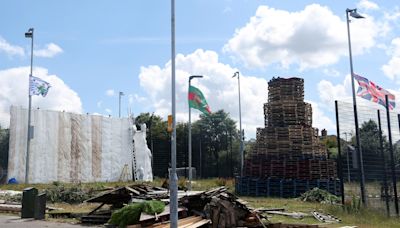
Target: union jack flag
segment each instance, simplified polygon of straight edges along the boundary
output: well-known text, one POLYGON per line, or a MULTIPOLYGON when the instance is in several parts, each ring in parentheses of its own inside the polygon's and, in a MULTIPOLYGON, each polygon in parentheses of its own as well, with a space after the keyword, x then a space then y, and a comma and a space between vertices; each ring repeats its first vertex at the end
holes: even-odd
POLYGON ((388 95, 389 105, 389 109, 391 110, 395 108, 395 96, 386 90, 377 85, 373 82, 367 79, 356 74, 352 74, 357 81, 359 85, 358 92, 357 90, 357 95, 363 98, 373 102, 377 103, 386 107, 385 96, 386 95, 388 95))

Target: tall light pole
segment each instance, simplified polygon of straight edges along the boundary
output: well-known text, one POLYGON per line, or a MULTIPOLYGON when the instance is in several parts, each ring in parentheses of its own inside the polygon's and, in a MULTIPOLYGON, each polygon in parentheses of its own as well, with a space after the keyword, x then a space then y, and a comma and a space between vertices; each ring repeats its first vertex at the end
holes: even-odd
POLYGON ((178 210, 177 187, 176 162, 176 104, 175 81, 175 0, 171 0, 171 89, 172 95, 171 93, 172 113, 172 124, 171 147, 171 169, 169 177, 170 179, 169 183, 170 183, 170 227, 173 228, 177 228, 178 224, 178 210))
POLYGON ((25 174, 25 181, 26 185, 28 183, 29 171, 29 159, 30 141, 32 137, 33 139, 33 128, 31 125, 31 109, 32 97, 30 91, 30 77, 32 76, 33 66, 33 44, 34 34, 34 30, 35 29, 31 28, 25 34, 26 39, 27 38, 31 38, 31 56, 30 71, 29 80, 28 95, 29 99, 28 110, 28 122, 27 141, 26 155, 25 174))
MULTIPOLYGON (((191 182, 192 180, 192 143, 191 124, 191 108, 189 103, 189 114, 188 133, 188 156, 189 174, 189 178, 188 187, 187 185, 189 192, 192 188, 191 182)), ((191 80, 194 78, 203 78, 203 76, 199 75, 193 75, 189 77, 189 89, 190 91, 191 84, 191 80)))
POLYGON ((244 159, 243 146, 243 133, 242 129, 241 114, 241 102, 240 85, 240 76, 239 72, 235 72, 233 76, 234 77, 238 76, 237 77, 238 81, 238 88, 239 106, 239 117, 240 135, 240 160, 241 158, 240 165, 240 175, 242 178, 243 174, 244 159))
POLYGON ((365 182, 363 162, 362 153, 361 143, 360 139, 358 119, 356 100, 354 80, 354 73, 353 68, 352 55, 350 35, 350 28, 349 24, 350 22, 349 15, 354 18, 359 19, 364 18, 364 17, 357 13, 357 9, 346 9, 346 16, 347 26, 348 40, 349 54, 350 64, 350 68, 352 87, 353 104, 355 124, 356 142, 356 148, 359 167, 359 174, 360 186, 361 198, 362 202, 365 206, 366 202, 365 189, 365 182))
POLYGON ((119 94, 119 118, 121 118, 121 97, 125 95, 124 93, 120 91, 119 94))

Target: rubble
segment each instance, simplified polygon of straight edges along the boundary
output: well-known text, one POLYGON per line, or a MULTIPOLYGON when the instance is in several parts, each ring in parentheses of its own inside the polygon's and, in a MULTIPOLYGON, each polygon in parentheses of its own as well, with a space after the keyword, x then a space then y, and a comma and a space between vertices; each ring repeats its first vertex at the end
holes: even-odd
MULTIPOLYGON (((247 206, 246 203, 228 191, 226 187, 220 187, 206 191, 178 191, 179 206, 178 213, 180 223, 185 224, 185 227, 199 227, 208 224, 211 228, 224 227, 265 227, 262 221, 267 221, 266 217, 262 216, 260 212, 247 206)), ((107 191, 97 196, 86 201, 92 203, 100 203, 100 206, 81 218, 82 223, 105 223, 110 219, 112 210, 120 208, 127 204, 134 202, 141 202, 145 200, 160 200, 169 204, 169 193, 167 189, 141 184, 138 185, 126 186, 107 191), (110 206, 108 210, 99 210, 106 204, 110 206)), ((169 227, 169 206, 166 206, 164 211, 161 214, 149 215, 142 213, 138 223, 143 227, 169 227)), ((140 227, 138 226, 127 226, 130 227, 140 227)))
POLYGON ((328 214, 324 214, 319 212, 314 211, 310 213, 318 220, 318 221, 328 223, 337 223, 341 222, 341 220, 332 215, 328 214))
POLYGON ((305 213, 299 212, 290 212, 274 211, 266 211, 267 214, 271 214, 287 216, 295 219, 304 219, 302 218, 306 217, 311 215, 305 213))

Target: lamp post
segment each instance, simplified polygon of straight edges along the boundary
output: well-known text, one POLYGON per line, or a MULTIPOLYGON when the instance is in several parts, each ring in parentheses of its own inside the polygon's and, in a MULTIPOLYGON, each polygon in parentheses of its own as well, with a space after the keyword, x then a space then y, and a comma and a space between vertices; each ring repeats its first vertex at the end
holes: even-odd
POLYGON ((30 69, 29 82, 28 95, 29 99, 28 110, 28 123, 27 138, 27 142, 25 168, 25 183, 28 184, 29 170, 29 159, 30 141, 32 137, 33 139, 33 129, 31 126, 31 109, 32 97, 30 91, 30 82, 32 74, 33 68, 33 44, 34 30, 35 29, 31 28, 25 34, 26 39, 27 38, 31 38, 31 54, 30 69))
POLYGON ((244 157, 243 150, 243 133, 242 129, 241 114, 241 102, 240 85, 240 76, 239 72, 235 72, 233 76, 234 77, 238 76, 237 77, 238 81, 238 89, 239 107, 239 117, 240 135, 240 160, 241 158, 240 167, 240 175, 242 178, 243 174, 244 157))
MULTIPOLYGON (((187 185, 189 192, 192 188, 191 184, 192 178, 192 143, 191 124, 191 108, 189 104, 189 114, 188 133, 188 156, 189 174, 189 178, 188 187, 187 185)), ((189 89, 190 91, 191 81, 194 78, 203 78, 203 76, 199 75, 193 75, 189 77, 189 89)))
POLYGON ((360 139, 358 119, 356 100, 354 80, 354 73, 353 68, 352 55, 350 35, 350 28, 349 24, 350 22, 349 15, 354 18, 359 19, 364 18, 363 16, 357 13, 357 9, 346 9, 346 20, 347 24, 348 42, 349 51, 350 67, 351 78, 352 86, 352 90, 353 104, 355 124, 356 142, 356 149, 358 161, 359 169, 360 189, 362 202, 365 206, 366 202, 365 191, 365 184, 364 169, 363 164, 362 151, 360 139))
POLYGON ((125 95, 124 93, 120 91, 119 94, 119 118, 121 118, 121 97, 125 95))
POLYGON ((171 223, 170 228, 176 228, 178 225, 178 211, 177 186, 176 163, 176 103, 175 80, 175 0, 171 0, 171 92, 172 114, 172 123, 171 146, 171 169, 169 177, 170 179, 169 184, 170 182, 170 219, 171 223))

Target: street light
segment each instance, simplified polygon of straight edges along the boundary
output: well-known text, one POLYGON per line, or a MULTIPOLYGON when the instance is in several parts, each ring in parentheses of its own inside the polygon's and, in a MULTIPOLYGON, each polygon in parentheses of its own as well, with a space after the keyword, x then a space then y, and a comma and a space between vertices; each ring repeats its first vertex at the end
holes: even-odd
MULTIPOLYGON (((192 187, 191 185, 192 177, 192 146, 191 123, 191 108, 189 104, 189 115, 188 134, 188 150, 189 156, 188 154, 189 175, 188 190, 190 191, 192 187)), ((199 75, 193 75, 189 77, 189 89, 190 91, 191 81, 194 78, 203 78, 203 76, 199 75)))
POLYGON ((25 37, 31 39, 31 56, 30 73, 29 78, 28 95, 29 99, 28 110, 28 125, 27 140, 26 157, 25 166, 26 164, 25 171, 25 181, 26 185, 28 183, 29 171, 29 157, 30 141, 32 137, 33 139, 33 129, 31 125, 31 109, 32 97, 30 93, 30 77, 32 76, 33 66, 33 44, 34 30, 35 29, 31 28, 25 33, 25 37))
POLYGON ((357 13, 357 9, 346 9, 346 20, 347 24, 348 40, 349 54, 350 64, 350 68, 352 87, 353 104, 354 114, 355 123, 356 143, 356 149, 358 157, 359 172, 360 186, 361 198, 362 202, 365 206, 366 202, 365 191, 365 182, 364 171, 362 153, 360 138, 359 129, 358 118, 356 100, 355 90, 354 79, 354 75, 352 57, 351 45, 350 34, 350 28, 349 24, 350 22, 349 15, 354 18, 359 19, 364 18, 364 17, 357 13))
POLYGON ((119 94, 119 118, 121 118, 121 97, 125 95, 124 93, 120 91, 119 94))
POLYGON ((175 0, 171 0, 171 87, 172 119, 171 149, 171 168, 169 177, 170 189, 170 222, 171 220, 170 227, 173 228, 178 228, 178 202, 177 193, 178 189, 177 185, 176 164, 176 90, 176 85, 175 54, 175 0))
POLYGON ((238 88, 239 106, 239 117, 240 135, 240 156, 241 160, 240 167, 240 174, 242 178, 243 176, 243 168, 244 162, 243 145, 243 133, 242 129, 241 114, 241 103, 240 86, 240 76, 239 72, 235 72, 233 76, 231 77, 236 77, 237 75, 238 81, 238 88))

